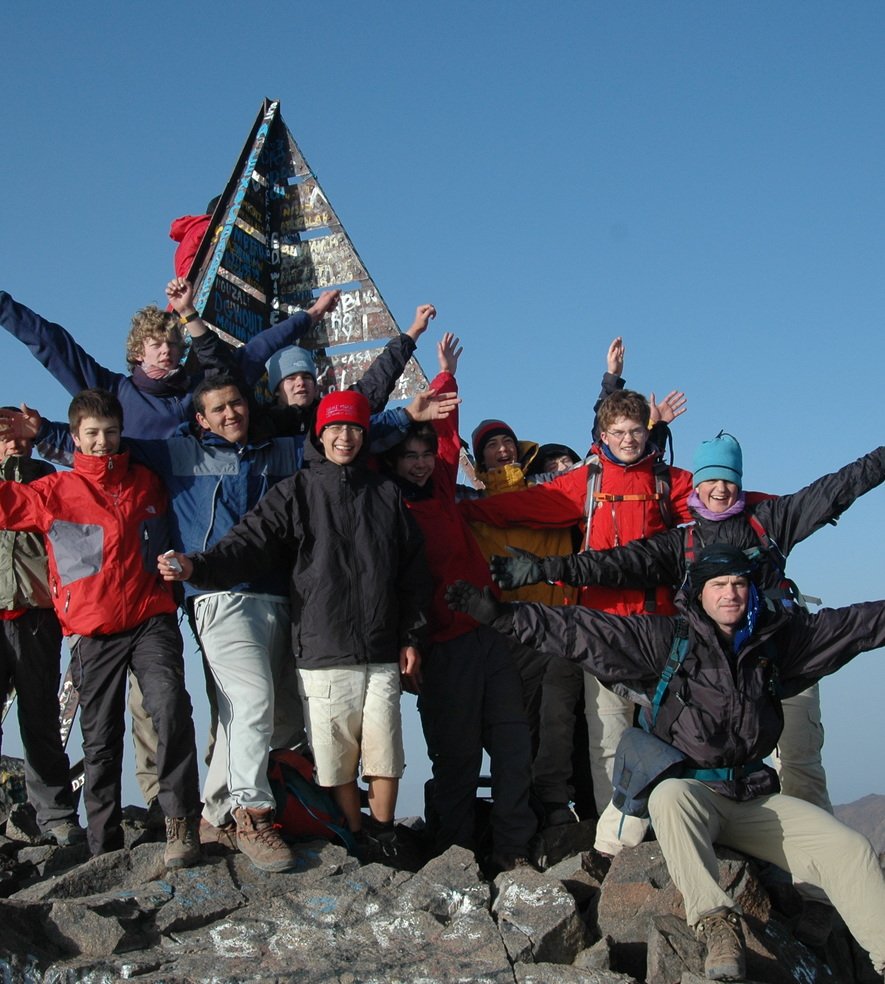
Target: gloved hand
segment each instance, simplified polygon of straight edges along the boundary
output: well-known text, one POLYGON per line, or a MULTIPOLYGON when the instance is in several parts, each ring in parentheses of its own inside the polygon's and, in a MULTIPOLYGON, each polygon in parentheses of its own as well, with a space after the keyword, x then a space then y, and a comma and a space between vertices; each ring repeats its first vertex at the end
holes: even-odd
POLYGON ((492 578, 503 590, 511 590, 545 581, 545 576, 541 565, 543 560, 533 553, 514 547, 507 547, 508 552, 513 556, 508 557, 494 556, 490 558, 489 565, 492 578))
POLYGON ((491 589, 486 588, 481 591, 471 583, 463 580, 458 580, 447 587, 445 597, 449 608, 455 611, 464 612, 482 624, 490 625, 507 609, 492 594, 491 589))

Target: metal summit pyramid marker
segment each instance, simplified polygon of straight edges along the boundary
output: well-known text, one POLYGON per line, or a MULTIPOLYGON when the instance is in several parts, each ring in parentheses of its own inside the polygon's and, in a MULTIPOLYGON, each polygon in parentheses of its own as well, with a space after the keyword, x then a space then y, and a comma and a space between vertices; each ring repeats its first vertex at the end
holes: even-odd
MULTIPOLYGON (((382 296, 282 118, 278 101, 265 100, 210 222, 188 276, 195 285, 196 306, 207 324, 229 340, 241 343, 300 308, 307 308, 322 290, 337 288, 343 292, 338 307, 298 343, 315 351, 321 391, 346 388, 359 378, 387 341, 400 331, 382 296)), ((390 398, 405 401, 427 386, 427 376, 412 358, 390 398)))

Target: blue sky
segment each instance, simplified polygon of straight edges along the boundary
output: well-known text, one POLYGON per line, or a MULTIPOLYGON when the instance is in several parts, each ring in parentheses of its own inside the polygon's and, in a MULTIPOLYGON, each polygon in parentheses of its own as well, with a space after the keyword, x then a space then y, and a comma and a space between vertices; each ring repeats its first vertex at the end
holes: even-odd
MULTIPOLYGON (((486 416, 504 416, 522 438, 566 442, 584 451, 608 341, 619 333, 627 340, 627 383, 646 392, 684 388, 691 408, 675 427, 677 462, 688 466, 696 444, 725 428, 742 440, 747 486, 785 494, 879 445, 885 238, 884 7, 881 3, 551 2, 236 4, 3 5, 0 122, 0 287, 65 327, 109 367, 123 369, 123 341, 132 311, 161 297, 172 263, 171 218, 199 211, 226 182, 263 97, 279 98, 285 120, 403 329, 419 302, 436 303, 440 316, 418 352, 427 371, 435 372, 433 342, 445 328, 462 335, 462 433, 486 416)), ((883 652, 865 655, 824 684, 827 765, 834 802, 885 791, 885 774, 870 750, 882 748, 883 652)), ((835 605, 885 596, 881 489, 793 553, 790 571, 805 591, 835 605)), ((67 395, 13 338, 0 331, 5 403, 31 402, 50 417, 64 414, 67 395)), ((413 735, 411 780, 403 800, 412 809, 425 753, 413 735)), ((4 750, 13 751, 16 728, 7 726, 4 750)))

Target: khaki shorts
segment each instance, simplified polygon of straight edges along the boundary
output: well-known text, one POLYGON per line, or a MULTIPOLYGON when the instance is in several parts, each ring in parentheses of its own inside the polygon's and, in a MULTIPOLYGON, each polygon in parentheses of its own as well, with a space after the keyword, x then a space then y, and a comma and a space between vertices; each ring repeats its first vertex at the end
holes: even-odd
POLYGON ((298 669, 299 690, 304 700, 308 739, 315 758, 317 781, 322 786, 342 785, 356 779, 361 760, 363 777, 400 778, 405 767, 400 706, 400 676, 398 662, 325 669, 298 669))

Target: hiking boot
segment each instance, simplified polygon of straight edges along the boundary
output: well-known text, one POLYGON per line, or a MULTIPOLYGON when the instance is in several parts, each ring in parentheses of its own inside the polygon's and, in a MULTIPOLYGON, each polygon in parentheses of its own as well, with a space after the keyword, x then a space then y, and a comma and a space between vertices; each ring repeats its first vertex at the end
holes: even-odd
POLYGON ((240 851, 247 856, 254 866, 263 871, 272 872, 283 872, 291 870, 297 866, 297 855, 283 840, 279 832, 274 825, 274 812, 272 808, 258 808, 236 807, 233 812, 236 823, 237 845, 240 851))
POLYGON ((514 871, 520 869, 526 869, 537 870, 530 860, 526 855, 518 854, 503 854, 493 853, 489 860, 489 865, 494 877, 501 873, 514 871))
POLYGON ((376 862, 389 865, 395 865, 399 852, 399 845, 396 832, 392 824, 388 825, 378 822, 372 816, 363 817, 363 825, 357 840, 361 858, 365 863, 376 862))
POLYGON ((831 905, 811 899, 804 898, 801 912, 793 927, 793 933, 799 941, 809 947, 821 949, 825 947, 836 921, 836 911, 831 905))
POLYGON ((237 830, 236 824, 232 821, 221 826, 214 826, 201 816, 199 826, 199 838, 201 845, 217 845, 232 851, 238 851, 237 830))
POLYGON ((167 869, 171 870, 188 867, 197 863, 201 857, 197 818, 192 816, 180 818, 166 818, 165 822, 166 836, 166 846, 164 854, 164 862, 167 869))
POLYGON ((542 823, 542 829, 577 823, 577 819, 575 815, 569 807, 567 803, 549 802, 542 803, 544 813, 542 823))
POLYGON ((745 976, 746 959, 743 932, 739 915, 736 911, 723 908, 715 909, 703 916, 695 927, 696 935, 706 946, 705 975, 709 980, 743 980, 745 976))
POLYGON ((48 829, 45 833, 53 839, 57 845, 65 847, 85 843, 87 836, 86 832, 78 823, 75 819, 63 821, 59 824, 48 829))
POLYGON ((612 856, 593 848, 582 855, 582 869, 589 874, 592 880, 601 885, 607 875, 613 860, 612 856))

